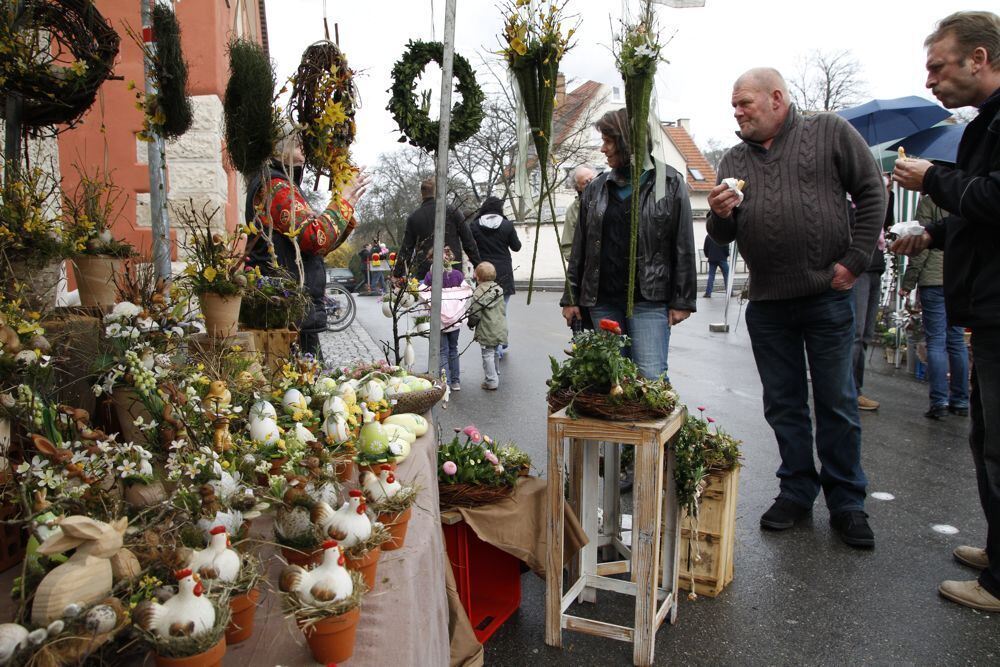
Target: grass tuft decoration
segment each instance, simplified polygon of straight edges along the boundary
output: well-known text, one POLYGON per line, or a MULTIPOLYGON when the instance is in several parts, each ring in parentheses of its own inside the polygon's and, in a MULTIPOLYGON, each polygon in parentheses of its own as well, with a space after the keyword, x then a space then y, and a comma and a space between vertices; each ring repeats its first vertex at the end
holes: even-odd
POLYGON ((275 144, 281 137, 280 121, 273 104, 276 80, 271 61, 261 46, 248 40, 238 39, 229 45, 230 77, 225 93, 224 103, 225 137, 230 160, 234 167, 248 178, 260 170, 272 156, 275 144))
POLYGON ((188 68, 182 53, 180 27, 175 14, 171 8, 157 3, 153 6, 152 20, 157 46, 157 53, 154 63, 154 75, 158 85, 158 106, 163 115, 163 121, 161 128, 164 138, 170 139, 181 136, 191 127, 193 120, 193 108, 191 100, 187 95, 188 68))

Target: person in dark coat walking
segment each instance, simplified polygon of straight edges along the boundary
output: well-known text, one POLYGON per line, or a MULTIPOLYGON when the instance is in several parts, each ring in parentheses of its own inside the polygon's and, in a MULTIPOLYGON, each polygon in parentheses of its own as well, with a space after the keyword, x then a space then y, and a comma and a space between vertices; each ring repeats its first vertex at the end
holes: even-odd
MULTIPOLYGON (((434 237, 435 195, 435 182, 432 177, 421 182, 420 187, 423 203, 407 217, 403 240, 393 272, 394 277, 413 276, 420 280, 431 268, 431 261, 427 259, 429 251, 433 249, 434 237)), ((455 256, 454 268, 462 269, 462 251, 467 256, 474 267, 481 261, 477 247, 468 225, 461 212, 449 206, 446 213, 444 245, 451 248, 455 256)))
POLYGON ((730 255, 730 250, 728 245, 716 243, 710 236, 706 235, 703 247, 704 254, 708 263, 708 270, 706 288, 703 298, 711 298, 713 290, 715 277, 717 269, 721 269, 724 286, 728 286, 728 278, 730 269, 728 260, 730 255))
MULTIPOLYGON (((518 252, 522 246, 513 223, 503 215, 503 200, 492 196, 485 199, 470 227, 482 260, 492 263, 496 270, 496 282, 503 288, 505 307, 509 302, 510 298, 515 292, 511 251, 518 252)), ((499 352, 501 357, 508 347, 506 343, 500 346, 499 352)), ((504 310, 509 314, 509 309, 504 310)))

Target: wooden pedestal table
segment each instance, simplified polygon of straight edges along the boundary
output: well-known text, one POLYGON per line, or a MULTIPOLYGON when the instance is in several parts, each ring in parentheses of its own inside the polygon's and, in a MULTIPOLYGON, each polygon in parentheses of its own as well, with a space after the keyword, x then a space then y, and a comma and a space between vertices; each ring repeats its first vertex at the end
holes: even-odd
MULTIPOLYGON (((633 660, 636 665, 653 665, 655 632, 668 616, 675 623, 677 610, 676 575, 678 569, 680 537, 680 515, 674 487, 674 452, 668 445, 686 419, 686 409, 680 406, 668 418, 650 422, 614 422, 588 418, 572 419, 562 410, 548 416, 548 477, 546 617, 546 644, 561 648, 563 628, 633 643, 633 660), (597 526, 599 442, 635 446, 634 510, 631 549, 618 544, 628 559, 597 564, 597 549, 600 541, 597 526), (567 592, 563 594, 563 519, 564 495, 563 452, 569 448, 571 501, 580 509, 583 526, 591 540, 572 564, 573 579, 567 592), (635 614, 632 627, 585 619, 565 612, 576 599, 596 601, 596 589, 635 596, 635 614), (626 573, 631 575, 629 580, 611 577, 626 573)), ((605 520, 609 511, 617 508, 605 508, 605 520)))

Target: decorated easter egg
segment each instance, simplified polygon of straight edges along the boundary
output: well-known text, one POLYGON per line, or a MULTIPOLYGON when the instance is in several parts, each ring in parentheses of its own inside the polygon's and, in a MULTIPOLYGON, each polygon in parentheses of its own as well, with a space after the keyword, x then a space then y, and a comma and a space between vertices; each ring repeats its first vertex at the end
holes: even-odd
POLYGON ((280 436, 277 424, 272 418, 268 417, 250 423, 249 428, 251 440, 259 444, 269 445, 276 443, 280 436))
POLYGON ((373 421, 363 425, 360 432, 357 445, 359 452, 372 456, 383 456, 388 449, 389 443, 389 437, 381 423, 373 421))
POLYGON ((427 431, 429 427, 428 421, 420 415, 412 413, 401 413, 394 414, 384 420, 382 425, 395 424, 403 426, 410 430, 418 437, 424 435, 427 431))

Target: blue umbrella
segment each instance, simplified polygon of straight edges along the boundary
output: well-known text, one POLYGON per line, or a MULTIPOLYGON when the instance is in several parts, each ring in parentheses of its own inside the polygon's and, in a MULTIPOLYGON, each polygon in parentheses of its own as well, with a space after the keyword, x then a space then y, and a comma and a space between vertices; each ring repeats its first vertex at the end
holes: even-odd
POLYGON ((910 156, 953 163, 956 162, 958 147, 965 130, 967 124, 948 124, 933 127, 923 130, 905 138, 890 146, 885 150, 896 152, 901 146, 910 156))
POLYGON ((874 100, 856 107, 835 112, 856 128, 870 147, 905 137, 930 127, 951 116, 951 112, 932 102, 916 95, 888 100, 874 100))

